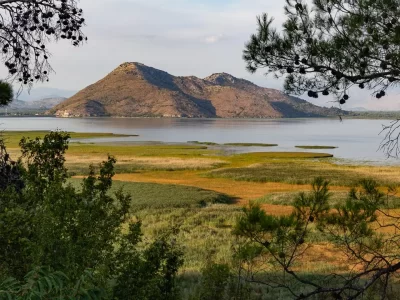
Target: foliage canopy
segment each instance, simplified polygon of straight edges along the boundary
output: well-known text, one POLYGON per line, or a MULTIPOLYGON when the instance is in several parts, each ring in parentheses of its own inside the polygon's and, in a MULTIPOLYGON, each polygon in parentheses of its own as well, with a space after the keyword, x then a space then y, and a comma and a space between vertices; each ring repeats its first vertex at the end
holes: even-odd
POLYGON ((9 73, 8 80, 18 80, 21 84, 30 85, 36 81, 48 81, 52 69, 48 60, 51 55, 47 47, 48 42, 64 39, 69 40, 73 46, 77 46, 82 45, 87 38, 82 31, 85 21, 83 17, 83 10, 79 8, 77 0, 0 0, 0 13, 1 17, 0 28, 0 50, 9 73))
POLYGON ((93 299, 87 296, 92 294, 101 299, 172 299, 176 293, 175 280, 178 269, 182 264, 182 254, 170 231, 161 235, 152 243, 142 242, 141 222, 132 220, 130 208, 132 199, 121 190, 117 191, 114 196, 110 194, 114 172, 115 158, 111 157, 100 165, 99 176, 90 166, 89 175, 83 180, 80 190, 67 183, 67 171, 64 165, 65 159, 64 155, 68 148, 69 134, 62 132, 51 132, 43 138, 29 139, 23 138, 20 143, 22 155, 18 161, 12 161, 3 144, 1 144, 0 161, 0 268, 0 295, 11 295, 13 299, 31 299, 27 295, 38 293, 44 298, 76 299, 93 299), (76 294, 76 298, 68 298, 72 294, 76 294))
POLYGON ((386 95, 387 89, 398 84, 400 77, 400 2, 396 0, 313 0, 311 5, 302 0, 286 0, 285 12, 286 18, 281 31, 276 30, 272 25, 273 19, 264 14, 258 18, 258 30, 256 34, 252 35, 244 50, 244 59, 247 63, 248 70, 254 72, 261 68, 266 68, 266 74, 274 74, 278 77, 285 76, 285 92, 301 95, 306 91, 309 97, 317 98, 321 95, 333 94, 340 104, 344 104, 350 97, 349 89, 354 86, 364 89, 372 90, 378 99, 386 95))

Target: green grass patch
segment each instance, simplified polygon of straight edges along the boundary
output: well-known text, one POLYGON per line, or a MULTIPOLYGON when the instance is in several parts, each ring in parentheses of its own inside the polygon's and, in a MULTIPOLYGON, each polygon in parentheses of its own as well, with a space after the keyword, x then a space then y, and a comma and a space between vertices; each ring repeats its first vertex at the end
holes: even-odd
POLYGON ((146 237, 154 237, 165 231, 176 226, 180 228, 179 232, 177 242, 184 246, 184 265, 181 272, 199 271, 211 257, 216 261, 222 263, 230 263, 233 254, 232 247, 235 243, 235 237, 232 233, 232 229, 236 222, 238 216, 242 213, 242 209, 238 205, 215 204, 211 204, 205 207, 149 209, 143 209, 134 213, 142 222, 143 231, 146 237))
MULTIPOLYGON (((182 171, 186 170, 195 171, 199 171, 215 169, 220 168, 227 165, 223 162, 217 162, 212 164, 200 165, 193 165, 189 164, 183 165, 160 165, 148 163, 149 164, 139 163, 118 163, 118 160, 115 166, 115 174, 128 174, 141 172, 146 171, 171 171, 169 172, 178 171, 182 171)), ((70 176, 82 175, 86 174, 88 169, 88 165, 79 163, 71 163, 67 162, 66 165, 70 176)), ((94 164, 94 169, 98 172, 99 168, 98 164, 94 164)), ((106 157, 103 158, 106 159, 106 157)))
MULTIPOLYGON (((195 187, 186 186, 148 183, 114 181, 110 192, 113 194, 117 191, 122 188, 125 193, 131 195, 132 199, 132 208, 133 212, 145 209, 160 209, 183 208, 204 207, 208 205, 217 203, 230 204, 235 202, 234 198, 225 194, 220 193, 195 187)), ((68 181, 76 187, 80 187, 82 180, 80 179, 71 179, 68 181)))
POLYGON ((206 146, 186 145, 120 145, 86 144, 71 144, 68 151, 68 154, 99 154, 106 155, 108 153, 117 157, 122 156, 138 156, 167 157, 165 156, 174 157, 195 157, 216 155, 217 152, 208 151, 206 146))
POLYGON ((305 146, 299 145, 301 146, 295 146, 296 148, 305 149, 335 149, 339 147, 333 146, 322 146, 314 145, 316 146, 311 146, 303 145, 305 146))
MULTIPOLYGON (((51 131, 2 131, 0 134, 0 138, 3 138, 5 140, 6 146, 11 147, 18 147, 20 140, 24 137, 31 138, 35 138, 37 137, 42 138, 51 131)), ((85 133, 69 132, 71 136, 71 139, 80 139, 103 138, 122 137, 133 136, 138 136, 136 135, 128 135, 108 133, 85 133)))
POLYGON ((218 143, 212 142, 206 142, 192 141, 188 141, 188 143, 193 144, 208 145, 212 146, 216 145, 220 145, 218 143))
POLYGON ((326 153, 302 152, 254 152, 252 153, 247 153, 234 155, 229 158, 232 163, 258 163, 273 160, 291 161, 296 160, 320 159, 327 158, 332 158, 334 155, 326 153))
POLYGON ((232 146, 249 147, 275 147, 279 145, 277 144, 273 144, 255 143, 225 143, 224 145, 228 146, 232 146))
POLYGON ((329 158, 334 156, 332 154, 324 153, 302 152, 256 152, 254 153, 249 153, 238 155, 238 157, 246 157, 256 159, 308 159, 325 158, 329 158))

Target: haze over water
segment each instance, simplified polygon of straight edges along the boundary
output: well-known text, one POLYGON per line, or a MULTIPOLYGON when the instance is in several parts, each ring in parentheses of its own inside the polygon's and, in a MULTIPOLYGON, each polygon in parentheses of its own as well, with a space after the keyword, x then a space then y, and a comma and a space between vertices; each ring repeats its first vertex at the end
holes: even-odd
POLYGON ((106 132, 124 134, 138 134, 140 137, 129 137, 106 139, 97 139, 96 142, 133 142, 154 141, 170 143, 184 143, 188 141, 197 141, 223 143, 241 142, 246 143, 263 143, 278 144, 278 147, 236 147, 227 149, 234 152, 284 151, 308 151, 301 149, 296 149, 295 145, 323 145, 340 147, 333 150, 307 150, 309 151, 331 153, 337 158, 353 160, 358 163, 367 161, 372 163, 389 164, 400 164, 400 159, 387 159, 383 152, 378 149, 384 136, 379 134, 382 129, 382 124, 389 124, 392 120, 345 120, 341 122, 337 119, 275 119, 269 120, 261 119, 186 119, 118 118, 36 118, 32 117, 20 118, 7 117, 0 119, 1 129, 13 131, 22 130, 61 130, 77 132, 106 132))

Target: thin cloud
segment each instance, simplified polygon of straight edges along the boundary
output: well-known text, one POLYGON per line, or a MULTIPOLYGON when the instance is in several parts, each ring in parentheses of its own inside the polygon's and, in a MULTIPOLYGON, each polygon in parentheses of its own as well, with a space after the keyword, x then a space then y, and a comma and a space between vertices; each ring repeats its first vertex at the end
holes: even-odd
POLYGON ((204 38, 204 42, 208 44, 214 44, 226 39, 227 38, 223 35, 222 34, 218 35, 214 35, 210 36, 204 38))

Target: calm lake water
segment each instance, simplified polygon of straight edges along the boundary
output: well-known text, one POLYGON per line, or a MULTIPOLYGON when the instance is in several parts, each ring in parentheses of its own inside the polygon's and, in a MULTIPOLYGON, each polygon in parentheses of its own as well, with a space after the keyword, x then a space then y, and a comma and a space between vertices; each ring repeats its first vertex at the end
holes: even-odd
POLYGON ((239 142, 254 143, 268 143, 279 144, 279 147, 268 148, 262 147, 241 148, 235 147, 227 149, 234 152, 253 151, 307 151, 294 148, 298 145, 323 145, 340 147, 333 150, 318 150, 322 152, 331 153, 337 158, 353 160, 359 162, 370 162, 384 164, 400 164, 400 159, 387 159, 382 151, 378 150, 383 137, 380 133, 383 124, 389 124, 391 120, 345 120, 341 122, 337 119, 275 119, 271 120, 203 119, 140 119, 90 118, 74 119, 52 118, 17 118, 8 117, 0 119, 0 129, 7 130, 53 130, 58 129, 79 132, 106 132, 126 134, 138 134, 140 137, 130 137, 107 139, 98 139, 97 142, 126 142, 155 141, 171 143, 178 143, 190 141, 203 141, 221 143, 239 142))

